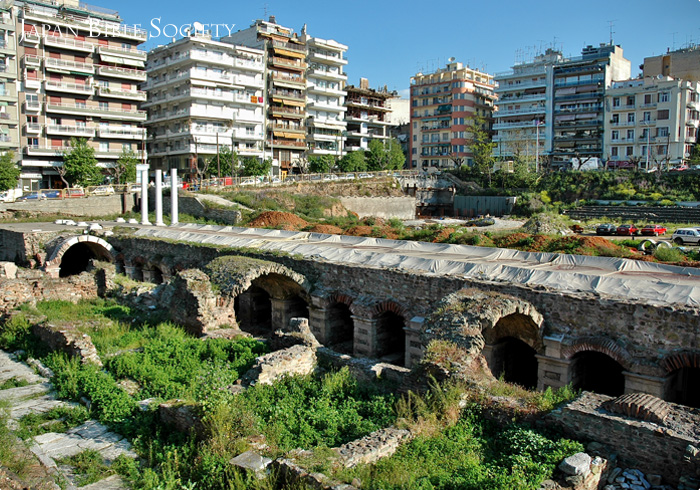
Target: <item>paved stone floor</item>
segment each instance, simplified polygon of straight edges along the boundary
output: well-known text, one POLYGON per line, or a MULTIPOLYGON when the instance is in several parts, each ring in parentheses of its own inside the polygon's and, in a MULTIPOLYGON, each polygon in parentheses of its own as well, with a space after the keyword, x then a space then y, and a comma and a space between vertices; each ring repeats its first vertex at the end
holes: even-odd
MULTIPOLYGON (((67 489, 75 489, 75 478, 70 467, 56 464, 56 460, 75 455, 87 449, 98 451, 108 465, 121 454, 135 459, 137 455, 131 450, 131 444, 119 434, 109 431, 108 427, 94 420, 90 420, 64 433, 47 433, 34 437, 29 450, 50 470, 60 473, 68 484, 67 489)), ((10 379, 23 380, 33 384, 25 386, 0 390, 0 400, 6 400, 10 403, 9 412, 10 418, 8 425, 13 429, 19 428, 18 419, 30 413, 45 413, 55 407, 75 404, 56 399, 52 392, 52 385, 48 379, 38 375, 29 367, 23 363, 17 361, 13 355, 0 350, 0 384, 10 379)), ((128 488, 116 474, 99 482, 79 488, 93 490, 113 490, 128 488)))

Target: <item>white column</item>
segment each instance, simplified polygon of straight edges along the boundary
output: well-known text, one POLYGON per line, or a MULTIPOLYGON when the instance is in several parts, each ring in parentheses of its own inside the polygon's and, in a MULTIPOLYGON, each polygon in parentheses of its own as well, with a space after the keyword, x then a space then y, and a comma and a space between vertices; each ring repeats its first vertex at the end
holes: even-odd
POLYGON ((163 191, 162 182, 162 169, 156 169, 155 172, 155 202, 156 226, 164 226, 163 220, 162 189, 163 191))
POLYGON ((171 226, 177 225, 179 222, 178 199, 178 190, 177 173, 177 169, 173 168, 171 170, 171 226))
POLYGON ((141 220, 141 224, 146 225, 152 224, 148 220, 148 167, 145 168, 141 168, 141 214, 142 218, 141 220))

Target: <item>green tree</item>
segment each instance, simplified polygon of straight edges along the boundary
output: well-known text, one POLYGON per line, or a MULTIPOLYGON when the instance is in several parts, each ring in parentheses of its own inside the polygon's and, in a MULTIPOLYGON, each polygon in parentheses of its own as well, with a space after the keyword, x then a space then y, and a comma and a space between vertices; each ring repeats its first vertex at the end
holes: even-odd
POLYGON ((99 185, 103 180, 103 176, 95 156, 95 150, 87 144, 86 138, 71 138, 71 150, 64 155, 63 166, 57 168, 59 174, 67 187, 75 186, 80 187, 99 185))
POLYGON ((388 142, 387 157, 387 165, 386 169, 392 170, 396 170, 403 169, 406 160, 405 155, 398 140, 393 138, 388 142))
POLYGON ((477 116, 472 120, 469 130, 471 135, 470 142, 470 146, 473 156, 474 165, 476 172, 482 176, 486 176, 488 181, 488 186, 492 187, 492 175, 495 159, 493 155, 493 151, 497 144, 492 142, 489 134, 486 128, 486 121, 483 117, 477 116))
POLYGON ((700 165, 700 143, 696 143, 692 148, 688 160, 688 165, 692 166, 693 165, 700 165))
POLYGON ((321 155, 319 156, 310 156, 308 159, 309 164, 308 167, 310 173, 326 173, 330 172, 335 165, 335 157, 331 155, 321 155))
POLYGON ((212 175, 216 175, 218 177, 231 176, 238 170, 239 162, 239 157, 238 153, 234 152, 226 145, 222 145, 219 149, 218 160, 217 162, 217 155, 215 155, 210 159, 209 167, 212 175))
POLYGON ((137 155, 130 149, 124 149, 114 166, 108 169, 108 171, 114 178, 116 184, 125 184, 129 182, 135 182, 136 178, 136 166, 139 162, 137 155))
POLYGON ((5 191, 16 187, 20 174, 20 170, 14 161, 14 153, 11 151, 6 151, 0 158, 0 191, 5 191))
POLYGON ((361 172, 367 170, 367 164, 364 150, 355 150, 357 151, 352 151, 343 156, 338 163, 339 169, 343 172, 361 172))
POLYGON ((242 175, 247 176, 262 176, 268 174, 272 166, 272 162, 270 158, 261 161, 257 158, 253 157, 244 157, 242 164, 242 175))
POLYGON ((383 170, 387 164, 387 152, 382 141, 375 139, 369 141, 368 150, 366 154, 368 170, 373 171, 383 170))

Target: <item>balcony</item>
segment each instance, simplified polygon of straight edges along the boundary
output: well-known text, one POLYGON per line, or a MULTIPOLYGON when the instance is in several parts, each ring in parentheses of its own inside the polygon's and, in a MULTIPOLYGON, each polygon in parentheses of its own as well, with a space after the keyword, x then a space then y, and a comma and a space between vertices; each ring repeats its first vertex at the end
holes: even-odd
POLYGON ((17 94, 15 90, 14 86, 10 86, 3 89, 0 87, 0 101, 5 102, 17 103, 17 94))
POLYGON ((17 75, 15 68, 12 63, 9 65, 3 64, 1 65, 0 66, 0 77, 15 78, 17 75))
POLYGON ((545 113, 547 107, 543 106, 539 106, 535 107, 531 107, 519 109, 505 109, 496 111, 492 114, 494 118, 500 118, 510 116, 526 115, 541 114, 545 113))
POLYGON ((43 37, 45 46, 49 46, 54 47, 86 53, 90 53, 94 52, 95 45, 84 41, 70 39, 56 35, 47 35, 43 37))
POLYGON ((16 114, 12 114, 4 112, 0 112, 0 124, 7 125, 14 125, 18 124, 18 118, 16 114))
POLYGON ((308 100, 307 103, 307 108, 312 108, 316 110, 326 111, 333 112, 346 112, 347 108, 338 102, 332 103, 325 102, 321 102, 316 100, 308 100))
POLYGON ((268 127, 274 131, 291 132, 306 134, 307 127, 304 124, 298 126, 276 123, 271 123, 268 127))
POLYGON ((262 114, 258 115, 259 114, 251 114, 246 112, 242 113, 234 112, 232 115, 231 119, 236 122, 247 123, 257 123, 262 124, 263 120, 262 114))
POLYGON ((547 127, 547 123, 542 122, 536 123, 539 121, 524 121, 520 122, 497 123, 493 125, 493 130, 498 130, 516 128, 535 128, 538 126, 541 128, 547 127))
MULTIPOLYGON (((123 154, 124 150, 122 149, 103 149, 95 148, 95 158, 112 159, 117 159, 123 154)), ((133 150, 134 153, 137 159, 143 161, 144 153, 140 150, 133 150)))
POLYGON ((133 109, 131 110, 122 110, 111 109, 104 107, 82 104, 56 103, 52 103, 46 102, 46 112, 76 115, 96 115, 110 119, 119 120, 146 121, 146 112, 133 109))
POLYGON ((296 86, 297 85, 302 87, 306 87, 306 79, 300 76, 298 77, 282 74, 277 73, 273 73, 272 76, 273 83, 277 85, 281 83, 277 83, 279 82, 291 84, 296 86))
POLYGON ((273 48, 278 48, 274 51, 282 50, 286 50, 301 54, 306 55, 307 49, 305 45, 301 45, 293 43, 278 41, 273 41, 272 44, 273 48))
POLYGON ((140 60, 146 60, 148 52, 134 48, 127 48, 119 46, 109 46, 101 45, 97 47, 97 52, 101 54, 111 54, 119 56, 123 56, 140 60))
POLYGON ((34 55, 26 55, 22 57, 23 65, 23 66, 28 67, 40 68, 41 64, 41 57, 34 55))
POLYGON ((25 154, 32 156, 53 156, 58 157, 63 156, 64 152, 70 151, 70 147, 66 146, 65 147, 61 146, 54 147, 41 145, 28 145, 24 147, 25 154))
POLYGON ((233 83, 246 87, 263 88, 264 86, 264 82, 262 79, 258 79, 251 76, 236 75, 233 80, 233 83))
POLYGON ((245 60, 238 58, 234 58, 233 66, 237 68, 259 72, 263 72, 264 66, 261 59, 260 61, 245 60))
POLYGON ((98 74, 100 75, 133 80, 142 81, 146 81, 147 75, 144 70, 138 70, 126 68, 102 65, 98 65, 98 74))
POLYGON ((46 125, 46 134, 49 135, 74 136, 79 137, 95 137, 95 127, 79 126, 55 125, 46 125))
POLYGON ((272 146, 275 148, 287 148, 304 149, 308 146, 305 141, 285 140, 274 139, 272 142, 272 146))
POLYGON ((130 128, 116 127, 100 126, 98 129, 98 133, 99 137, 104 138, 128 139, 137 140, 143 140, 146 136, 146 128, 130 128))
POLYGON ((36 89, 40 89, 42 84, 42 80, 39 78, 26 78, 26 76, 24 82, 24 86, 25 88, 36 89))
POLYGON ((530 77, 534 75, 546 75, 546 68, 543 66, 534 67, 524 68, 495 73, 494 78, 498 80, 503 79, 525 77, 530 77))
POLYGON ((316 52, 310 51, 310 58, 315 61, 318 61, 325 64, 342 65, 347 65, 348 61, 347 59, 342 58, 342 54, 338 53, 337 55, 333 56, 316 52))
POLYGON ((27 123, 25 126, 25 130, 27 134, 37 135, 42 133, 42 125, 37 123, 27 123))
POLYGON ((541 80, 524 82, 518 84, 514 84, 500 85, 495 88, 495 92, 503 92, 512 91, 530 88, 541 87, 546 87, 547 83, 545 79, 541 80))
POLYGON ((517 104, 523 102, 527 102, 545 100, 547 95, 544 92, 539 94, 531 94, 519 96, 509 97, 503 97, 497 100, 497 105, 500 106, 508 104, 517 104))
POLYGON ((38 101, 34 101, 26 100, 25 103, 25 111, 30 112, 37 112, 41 110, 41 103, 38 101))
POLYGON ((300 101, 305 101, 306 97, 304 93, 298 93, 276 90, 269 90, 269 96, 275 99, 284 99, 300 101))
POLYGON ((47 80, 43 83, 46 91, 62 92, 66 93, 86 95, 90 95, 94 94, 94 87, 90 85, 82 84, 63 83, 47 80))
POLYGON ((347 80, 347 76, 344 73, 327 70, 319 68, 312 68, 310 72, 314 78, 318 78, 336 81, 343 81, 347 80))
POLYGON ((272 56, 272 64, 278 66, 290 69, 297 70, 301 71, 307 69, 307 64, 299 60, 293 60, 272 56))
POLYGON ((297 108, 290 107, 286 107, 273 106, 269 109, 274 114, 278 114, 283 117, 304 118, 306 115, 304 110, 297 108))
POLYGON ((11 136, 7 134, 0 134, 0 148, 15 148, 19 146, 18 142, 13 140, 11 136))
POLYGON ((83 75, 93 75, 95 72, 94 65, 90 64, 51 58, 45 58, 44 64, 47 71, 53 71, 61 73, 71 73, 83 75))
POLYGON ((555 88, 571 87, 589 85, 594 85, 601 86, 604 82, 604 78, 595 78, 597 79, 572 81, 568 82, 561 80, 557 80, 554 84, 555 88))
POLYGON ((34 45, 38 45, 41 39, 39 35, 35 33, 25 32, 20 37, 20 41, 22 41, 26 46, 27 44, 34 45))
POLYGON ((124 99, 142 101, 146 101, 147 97, 147 93, 145 91, 133 90, 126 90, 104 87, 100 86, 98 89, 98 94, 104 97, 124 99))

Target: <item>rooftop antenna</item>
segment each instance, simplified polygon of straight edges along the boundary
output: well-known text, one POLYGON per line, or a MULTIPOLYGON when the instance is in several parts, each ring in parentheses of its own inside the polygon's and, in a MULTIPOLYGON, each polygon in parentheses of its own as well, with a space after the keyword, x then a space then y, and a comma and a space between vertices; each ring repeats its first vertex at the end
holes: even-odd
POLYGON ((609 25, 610 37, 610 45, 614 44, 613 43, 614 35, 615 31, 613 30, 614 26, 614 22, 618 20, 616 19, 612 20, 610 20, 608 21, 609 25))
POLYGON ((674 50, 674 52, 676 48, 675 41, 675 37, 678 32, 673 32, 672 35, 672 39, 673 41, 672 46, 672 50, 674 50))
POLYGON ((266 3, 263 4, 264 17, 262 18, 267 19, 268 19, 268 4, 266 3))

